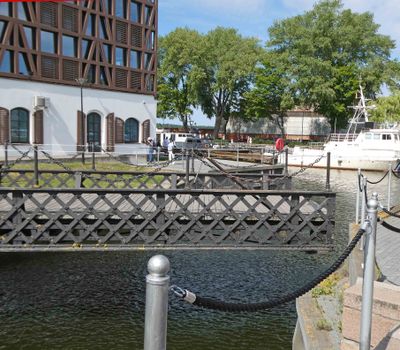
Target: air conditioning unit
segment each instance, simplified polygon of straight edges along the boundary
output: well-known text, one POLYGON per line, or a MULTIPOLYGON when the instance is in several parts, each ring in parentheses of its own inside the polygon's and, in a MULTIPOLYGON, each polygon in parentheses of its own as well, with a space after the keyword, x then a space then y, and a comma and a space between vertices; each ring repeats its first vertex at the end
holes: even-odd
POLYGON ((47 108, 47 106, 48 102, 46 98, 42 96, 35 96, 34 99, 34 108, 37 109, 42 109, 47 108))

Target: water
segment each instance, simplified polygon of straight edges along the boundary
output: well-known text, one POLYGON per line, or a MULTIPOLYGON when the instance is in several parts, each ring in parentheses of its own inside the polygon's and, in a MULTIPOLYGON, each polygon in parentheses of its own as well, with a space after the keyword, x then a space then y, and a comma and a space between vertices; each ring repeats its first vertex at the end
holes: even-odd
MULTIPOLYGON (((106 252, 102 253, 56 253, 0 254, 0 349, 143 349, 144 304, 146 265, 148 260, 155 252, 106 252)), ((219 298, 228 301, 259 302, 295 289, 311 279, 327 267, 342 250, 347 241, 347 225, 354 216, 356 180, 355 172, 332 172, 332 189, 338 191, 336 249, 335 253, 322 255, 311 255, 299 252, 241 251, 199 251, 163 252, 171 260, 171 277, 172 283, 188 288, 204 296, 219 298)), ((249 314, 233 314, 200 309, 183 303, 171 296, 168 326, 168 350, 241 349, 266 350, 290 349, 296 319, 295 304, 291 303, 268 311, 249 314)), ((325 183, 324 170, 309 170, 296 180, 296 186, 311 189, 322 189, 325 183)), ((386 181, 373 188, 381 194, 386 193, 386 181)), ((393 198, 399 193, 400 181, 393 180, 393 198)), ((381 173, 370 173, 370 180, 381 178, 381 173)))

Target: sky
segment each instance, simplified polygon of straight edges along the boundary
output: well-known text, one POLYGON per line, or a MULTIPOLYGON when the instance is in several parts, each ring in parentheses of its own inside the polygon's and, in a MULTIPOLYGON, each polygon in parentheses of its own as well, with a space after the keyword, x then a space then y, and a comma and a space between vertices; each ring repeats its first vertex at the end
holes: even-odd
MULTIPOLYGON (((268 39, 268 29, 275 21, 300 14, 312 8, 316 0, 159 0, 159 35, 164 36, 178 27, 187 27, 205 33, 219 26, 236 28, 244 36, 250 36, 258 38, 264 44, 268 39)), ((381 25, 380 33, 388 35, 396 42, 397 48, 393 52, 393 57, 400 58, 400 0, 342 0, 345 8, 349 8, 356 12, 373 12, 375 22, 381 25)), ((214 125, 213 121, 205 118, 199 110, 194 112, 193 119, 197 125, 214 125)), ((169 119, 163 122, 174 122, 169 119)))

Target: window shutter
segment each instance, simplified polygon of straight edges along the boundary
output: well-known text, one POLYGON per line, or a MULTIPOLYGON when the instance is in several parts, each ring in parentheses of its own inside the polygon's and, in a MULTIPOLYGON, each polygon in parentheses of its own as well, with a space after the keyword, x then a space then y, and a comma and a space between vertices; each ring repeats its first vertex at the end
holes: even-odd
POLYGON ((125 23, 120 21, 116 21, 116 40, 118 43, 127 44, 127 40, 128 34, 127 36, 128 29, 128 25, 125 23))
POLYGON ((131 25, 131 45, 138 48, 142 48, 142 37, 143 33, 142 31, 142 27, 134 25, 131 25))
POLYGON ((63 28, 69 30, 73 32, 78 32, 78 11, 77 9, 66 6, 63 5, 62 9, 63 13, 63 17, 62 20, 63 24, 63 28))
POLYGON ((43 144, 44 142, 43 123, 43 111, 41 110, 34 112, 34 143, 37 144, 43 144))
POLYGON ((150 120, 145 120, 142 125, 142 136, 143 142, 144 144, 149 136, 150 138, 150 120))
POLYGON ((84 130, 85 130, 85 127, 86 115, 81 113, 79 110, 77 113, 77 151, 80 152, 84 150, 84 147, 81 146, 84 145, 85 134, 84 137, 84 139, 82 139, 82 125, 84 130))
POLYGON ((41 2, 40 5, 40 23, 48 25, 52 27, 57 27, 57 15, 58 4, 51 2, 41 2))
POLYGON ((79 75, 79 63, 75 61, 69 60, 63 60, 63 67, 62 65, 63 73, 63 79, 69 81, 75 81, 76 77, 77 79, 79 75))
POLYGON ((9 112, 8 110, 4 108, 0 108, 0 144, 4 144, 7 142, 9 142, 9 135, 10 131, 9 126, 9 112))
POLYGON ((106 149, 110 152, 114 152, 115 148, 115 120, 114 113, 111 113, 107 115, 106 120, 106 141, 107 145, 106 149))
POLYGON ((124 143, 124 121, 120 118, 115 118, 115 142, 116 144, 120 143, 124 143))
POLYGON ((120 69, 116 68, 118 69, 115 69, 115 86, 119 88, 126 88, 127 86, 127 71, 120 69))
POLYGON ((43 56, 41 58, 41 64, 42 76, 46 78, 58 79, 58 59, 53 57, 43 56))
POLYGON ((131 74, 131 81, 130 85, 131 89, 136 90, 140 90, 141 88, 141 74, 140 72, 132 71, 131 74))

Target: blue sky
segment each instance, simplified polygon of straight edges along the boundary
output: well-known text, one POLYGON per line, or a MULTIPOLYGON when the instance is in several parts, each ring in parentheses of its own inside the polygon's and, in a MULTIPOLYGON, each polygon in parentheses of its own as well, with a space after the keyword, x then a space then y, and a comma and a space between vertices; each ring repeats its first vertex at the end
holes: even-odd
MULTIPOLYGON (((231 27, 236 28, 242 35, 257 37, 263 44, 268 38, 268 27, 272 25, 274 21, 300 14, 312 8, 316 0, 159 0, 159 35, 163 36, 178 27, 188 27, 204 33, 218 26, 231 27)), ((363 12, 368 11, 374 14, 375 22, 381 25, 380 32, 391 36, 400 47, 400 0, 343 0, 344 7, 357 12, 363 12)), ((196 111, 193 118, 197 125, 214 125, 212 121, 202 116, 201 112, 196 111)), ((396 49, 393 57, 400 57, 400 49, 396 49)))

